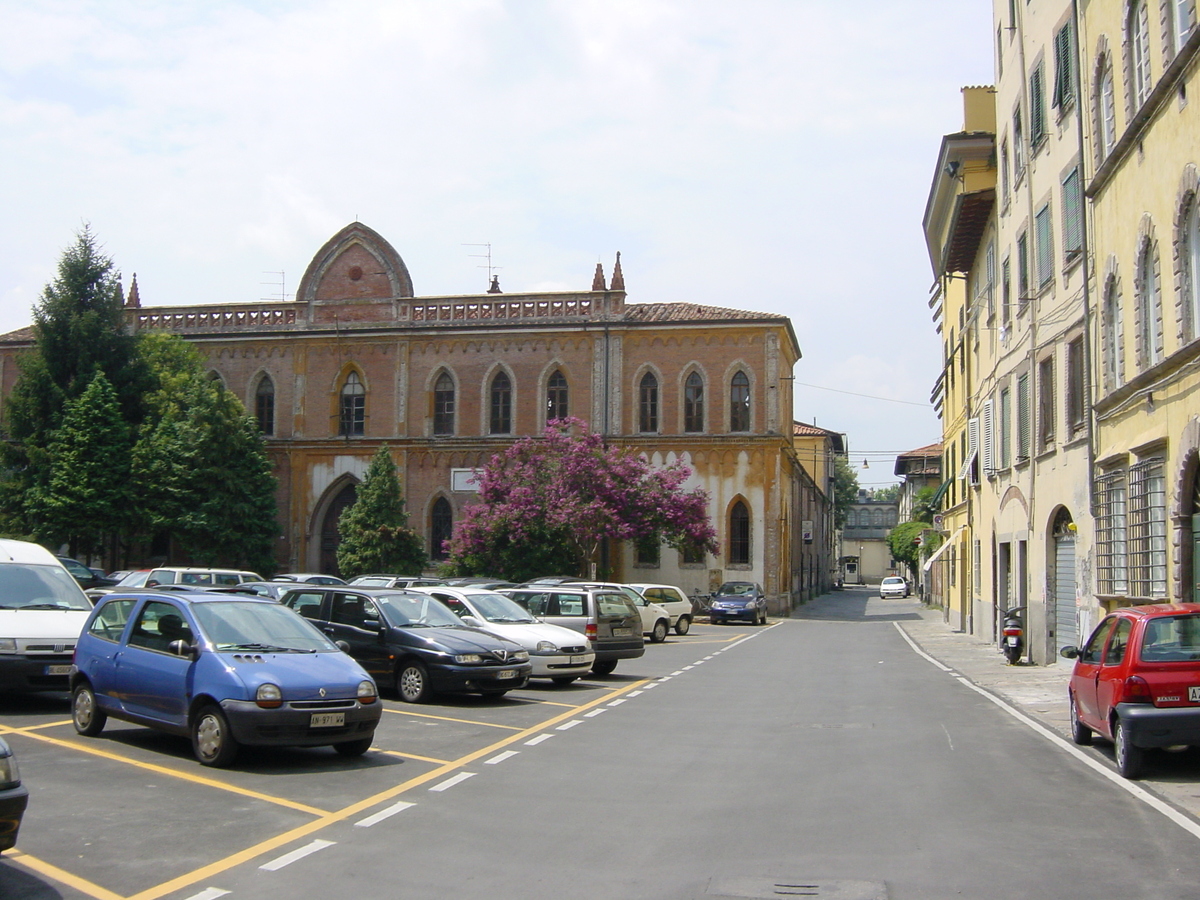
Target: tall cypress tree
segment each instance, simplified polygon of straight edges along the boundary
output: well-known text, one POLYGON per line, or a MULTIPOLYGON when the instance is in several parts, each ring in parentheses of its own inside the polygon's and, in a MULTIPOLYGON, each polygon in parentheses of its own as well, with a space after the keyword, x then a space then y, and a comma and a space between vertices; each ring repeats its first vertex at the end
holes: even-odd
POLYGON ((102 372, 98 372, 79 399, 67 401, 61 426, 53 435, 48 448, 49 476, 46 486, 32 489, 27 504, 37 525, 37 537, 54 544, 69 543, 72 554, 92 554, 105 548, 108 539, 126 523, 130 512, 129 479, 130 442, 128 429, 122 418, 115 393, 102 372))
MULTIPOLYGON (((5 477, 0 486, 0 521, 9 532, 44 535, 47 527, 37 518, 47 510, 31 505, 47 499, 53 468, 51 445, 63 421, 67 403, 82 396, 98 373, 103 373, 114 394, 121 421, 130 429, 138 424, 143 416, 142 395, 148 386, 148 372, 138 353, 136 337, 125 330, 121 279, 110 257, 104 255, 87 225, 60 257, 56 278, 45 287, 33 311, 34 348, 21 359, 21 373, 6 406, 7 440, 0 451, 5 477)), ((129 462, 112 460, 118 470, 129 462)))
POLYGON ((407 527, 407 516, 395 464, 388 447, 383 444, 373 457, 364 481, 358 488, 355 502, 343 512, 338 522, 338 529, 341 540, 338 549, 338 566, 343 577, 352 577, 369 572, 396 574, 419 574, 427 560, 420 535, 407 527))

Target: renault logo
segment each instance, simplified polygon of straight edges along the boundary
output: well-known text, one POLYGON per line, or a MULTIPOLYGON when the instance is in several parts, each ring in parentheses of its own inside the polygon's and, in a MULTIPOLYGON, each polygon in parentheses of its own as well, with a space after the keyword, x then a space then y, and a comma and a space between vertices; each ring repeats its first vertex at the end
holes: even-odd
POLYGON ((320 688, 319 691, 319 696, 323 698, 325 697, 327 692, 325 688, 320 688))

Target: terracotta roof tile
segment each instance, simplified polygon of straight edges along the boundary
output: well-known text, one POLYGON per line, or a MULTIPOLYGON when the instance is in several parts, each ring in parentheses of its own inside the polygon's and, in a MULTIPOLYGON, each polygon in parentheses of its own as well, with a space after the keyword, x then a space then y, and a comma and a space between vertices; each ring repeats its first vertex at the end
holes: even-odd
POLYGON ((703 321, 759 321, 765 319, 787 321, 788 317, 783 315, 701 305, 686 302, 649 303, 627 304, 624 309, 624 320, 634 322, 680 322, 703 321))

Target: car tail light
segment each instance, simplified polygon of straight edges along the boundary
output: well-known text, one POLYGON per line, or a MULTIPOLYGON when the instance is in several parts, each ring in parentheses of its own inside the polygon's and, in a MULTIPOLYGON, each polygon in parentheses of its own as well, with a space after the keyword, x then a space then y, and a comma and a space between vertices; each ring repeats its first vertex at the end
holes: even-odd
POLYGON ((597 625, 589 623, 585 627, 585 635, 588 641, 597 641, 597 625))
POLYGON ((1145 679, 1136 675, 1127 677, 1124 683, 1124 687, 1120 702, 1139 703, 1152 703, 1152 698, 1149 686, 1145 679))

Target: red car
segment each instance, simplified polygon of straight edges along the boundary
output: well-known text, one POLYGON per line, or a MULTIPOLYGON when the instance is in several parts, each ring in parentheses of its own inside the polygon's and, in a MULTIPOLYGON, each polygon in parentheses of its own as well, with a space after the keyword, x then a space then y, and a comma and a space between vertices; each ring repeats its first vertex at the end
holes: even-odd
POLYGON ((1200 604, 1151 604, 1115 610, 1103 619, 1082 647, 1064 647, 1060 655, 1076 661, 1069 685, 1073 741, 1087 746, 1096 732, 1113 742, 1118 770, 1126 778, 1136 778, 1142 770, 1147 749, 1200 744, 1200 604))

